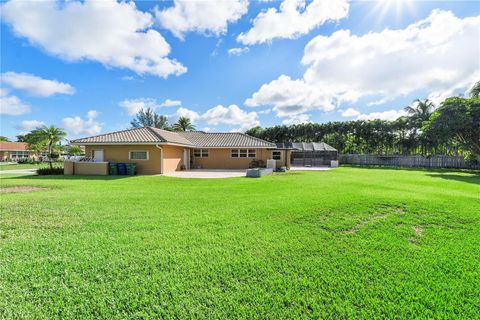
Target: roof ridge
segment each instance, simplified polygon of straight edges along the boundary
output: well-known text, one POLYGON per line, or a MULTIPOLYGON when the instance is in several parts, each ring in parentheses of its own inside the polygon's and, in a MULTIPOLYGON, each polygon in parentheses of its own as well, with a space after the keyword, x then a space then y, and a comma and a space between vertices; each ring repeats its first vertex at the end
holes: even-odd
POLYGON ((146 126, 147 130, 148 130, 158 138, 163 141, 160 142, 163 142, 168 141, 158 133, 156 131, 157 129, 160 130, 162 129, 152 127, 150 126, 146 126))
POLYGON ((119 130, 102 134, 90 136, 89 137, 85 137, 72 140, 71 140, 72 142, 78 140, 82 140, 86 139, 95 138, 108 135, 124 132, 136 130, 147 128, 148 127, 141 127, 137 128, 132 128, 121 130, 119 130))

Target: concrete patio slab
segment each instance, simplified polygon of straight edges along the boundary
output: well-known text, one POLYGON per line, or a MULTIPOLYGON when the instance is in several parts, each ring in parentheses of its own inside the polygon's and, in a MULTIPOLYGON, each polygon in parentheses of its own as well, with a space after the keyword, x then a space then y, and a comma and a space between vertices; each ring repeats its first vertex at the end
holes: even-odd
POLYGON ((242 169, 243 170, 227 170, 199 169, 191 169, 193 170, 180 171, 164 174, 164 176, 183 178, 223 178, 240 177, 244 177, 246 174, 246 170, 242 169))

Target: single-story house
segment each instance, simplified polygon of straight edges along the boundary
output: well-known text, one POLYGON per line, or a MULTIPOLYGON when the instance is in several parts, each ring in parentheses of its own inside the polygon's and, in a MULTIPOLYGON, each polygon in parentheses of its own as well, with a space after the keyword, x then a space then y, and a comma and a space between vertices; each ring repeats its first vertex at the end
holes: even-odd
POLYGON ((0 161, 12 160, 13 161, 18 161, 19 159, 35 157, 36 155, 35 151, 28 150, 28 144, 24 142, 10 142, 0 141, 0 161))
POLYGON ((275 159, 277 166, 290 166, 290 155, 288 150, 277 149, 275 144, 241 133, 211 133, 200 131, 173 132, 151 127, 142 127, 109 133, 70 141, 72 144, 85 146, 85 155, 93 161, 98 162, 114 162, 137 163, 137 174, 161 174, 184 169, 198 168, 203 169, 246 169, 257 164, 266 164, 268 159, 275 159))

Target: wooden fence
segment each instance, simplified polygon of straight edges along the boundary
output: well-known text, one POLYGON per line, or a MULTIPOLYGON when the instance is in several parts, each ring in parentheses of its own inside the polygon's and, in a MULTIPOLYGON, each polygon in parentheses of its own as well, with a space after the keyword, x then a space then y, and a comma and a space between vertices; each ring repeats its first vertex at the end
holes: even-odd
POLYGON ((464 156, 454 156, 438 155, 426 157, 422 156, 387 155, 377 155, 347 154, 338 155, 340 164, 376 165, 385 166, 421 167, 430 168, 450 168, 473 169, 480 169, 480 165, 471 165, 465 161, 464 156))

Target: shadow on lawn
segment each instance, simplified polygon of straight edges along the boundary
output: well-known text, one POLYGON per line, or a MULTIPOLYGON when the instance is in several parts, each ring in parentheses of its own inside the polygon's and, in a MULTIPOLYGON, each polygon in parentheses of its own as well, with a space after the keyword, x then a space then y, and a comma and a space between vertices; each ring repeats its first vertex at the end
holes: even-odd
POLYGON ((454 180, 462 182, 470 183, 480 185, 480 176, 477 172, 477 175, 472 175, 468 176, 456 174, 427 174, 427 176, 435 178, 440 178, 448 180, 454 180))

